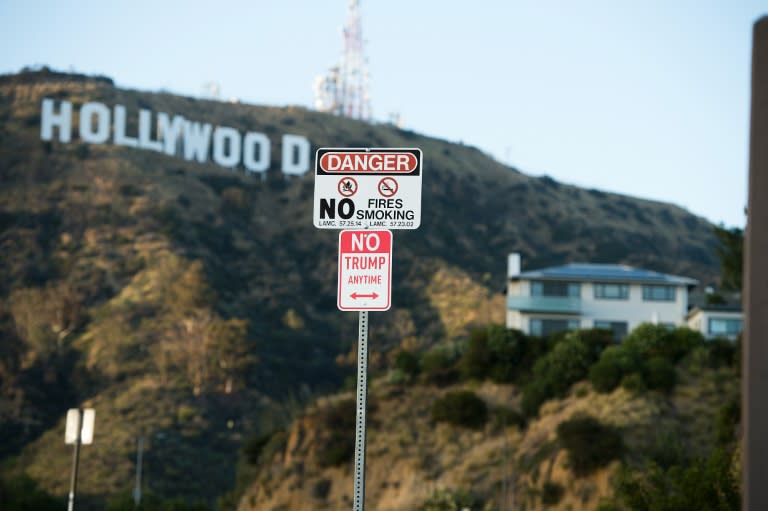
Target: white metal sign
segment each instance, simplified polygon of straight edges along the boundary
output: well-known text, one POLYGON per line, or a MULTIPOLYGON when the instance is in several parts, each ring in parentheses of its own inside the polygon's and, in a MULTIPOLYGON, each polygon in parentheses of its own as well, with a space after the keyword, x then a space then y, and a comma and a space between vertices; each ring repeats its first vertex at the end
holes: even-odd
POLYGON ((315 163, 315 190, 313 210, 313 219, 315 227, 323 229, 354 229, 358 228, 415 229, 420 226, 422 178, 422 154, 420 149, 412 148, 360 149, 322 148, 317 151, 315 163))
POLYGON ((81 410, 77 409, 69 409, 67 413, 65 435, 65 444, 75 444, 77 440, 77 434, 78 424, 80 424, 80 443, 84 445, 92 444, 94 435, 95 413, 94 408, 82 409, 82 417, 80 414, 81 410))
POLYGON ((392 234, 390 230, 344 230, 339 235, 338 286, 337 306, 342 311, 385 311, 391 307, 391 280, 392 234))

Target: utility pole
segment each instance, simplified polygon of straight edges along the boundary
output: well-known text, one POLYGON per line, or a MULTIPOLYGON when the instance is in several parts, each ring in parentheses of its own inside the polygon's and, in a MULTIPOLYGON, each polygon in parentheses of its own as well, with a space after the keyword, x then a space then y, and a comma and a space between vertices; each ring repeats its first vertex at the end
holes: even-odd
POLYGON ((762 511, 768 509, 768 410, 765 406, 765 394, 768 387, 768 199, 768 108, 768 15, 755 22, 753 34, 749 176, 746 234, 744 256, 744 301, 745 323, 742 360, 742 421, 743 433, 742 510, 747 511, 762 511))
POLYGON ((144 438, 140 435, 137 440, 137 450, 136 473, 136 481, 133 495, 135 506, 138 509, 141 503, 142 489, 143 449, 144 438))

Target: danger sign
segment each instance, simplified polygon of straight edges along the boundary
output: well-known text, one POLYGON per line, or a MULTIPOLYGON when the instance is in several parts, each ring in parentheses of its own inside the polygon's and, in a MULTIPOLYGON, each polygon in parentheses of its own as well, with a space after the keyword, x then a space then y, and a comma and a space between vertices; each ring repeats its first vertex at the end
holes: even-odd
POLYGON ((338 288, 337 306, 342 311, 385 311, 391 307, 391 280, 392 234, 390 230, 344 230, 339 233, 338 288))
POLYGON ((369 228, 396 229, 416 229, 420 226, 422 175, 422 154, 420 149, 406 148, 367 149, 363 148, 350 149, 322 148, 317 151, 315 165, 314 226, 324 229, 346 229, 369 228))

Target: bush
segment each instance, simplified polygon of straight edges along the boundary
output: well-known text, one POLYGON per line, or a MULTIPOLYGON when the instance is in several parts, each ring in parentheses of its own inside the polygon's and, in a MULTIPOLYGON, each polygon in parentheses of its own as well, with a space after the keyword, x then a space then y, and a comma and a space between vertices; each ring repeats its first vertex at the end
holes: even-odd
POLYGON ((668 360, 662 357, 652 357, 646 364, 643 378, 648 389, 670 392, 674 388, 677 379, 674 365, 668 360))
POLYGON ((592 366, 589 371, 589 379, 596 391, 602 393, 607 393, 612 391, 617 387, 621 380, 622 376, 622 367, 614 360, 601 360, 592 366))
POLYGON ((434 349, 423 354, 421 361, 421 367, 422 377, 426 382, 441 386, 449 385, 456 382, 460 376, 454 365, 455 360, 450 354, 443 350, 438 349, 434 349))
POLYGON ((521 402, 521 407, 523 414, 527 417, 534 417, 536 416, 541 405, 551 397, 551 393, 550 390, 544 382, 536 380, 523 387, 523 394, 521 402))
POLYGON ((311 493, 314 498, 321 499, 326 499, 330 491, 332 484, 332 480, 325 478, 321 478, 314 483, 311 490, 311 493))
POLYGON ((640 373, 635 372, 630 374, 625 375, 622 379, 621 386, 626 390, 637 394, 644 392, 647 388, 646 383, 643 377, 640 373))
POLYGON ((606 349, 615 345, 614 335, 612 331, 608 329, 584 329, 573 332, 587 348, 589 352, 596 361, 606 349))
POLYGON ((264 462, 269 463, 278 451, 282 451, 287 442, 287 433, 282 430, 267 434, 254 436, 247 442, 243 448, 243 452, 246 462, 252 465, 256 465, 264 462))
POLYGON ((502 407, 492 409, 493 426, 499 428, 503 427, 516 426, 520 428, 524 427, 526 423, 525 417, 520 413, 514 409, 502 407))
POLYGON ((701 333, 682 326, 670 331, 665 325, 644 323, 634 329, 624 340, 623 347, 645 358, 657 356, 665 358, 671 362, 676 363, 696 346, 703 345, 705 341, 701 333))
POLYGON ((40 488, 34 480, 25 474, 8 477, 4 475, 0 479, 0 509, 7 511, 57 511, 62 510, 65 504, 63 500, 52 496, 40 488))
POLYGON ((674 466, 665 471, 652 464, 645 472, 633 471, 626 467, 619 470, 614 479, 614 497, 598 509, 612 510, 620 509, 720 511, 739 511, 741 503, 739 485, 733 469, 733 452, 723 448, 713 450, 707 459, 695 460, 690 466, 674 466))
POLYGON ((394 368, 400 370, 404 374, 411 378, 417 376, 420 370, 420 363, 418 355, 412 352, 405 350, 401 350, 396 356, 394 363, 394 368))
POLYGON ((491 364, 487 376, 497 383, 519 382, 528 375, 536 360, 546 353, 549 347, 546 343, 539 339, 527 336, 519 330, 509 329, 499 325, 495 325, 484 330, 488 339, 488 348, 491 354, 491 364))
POLYGON ((477 429, 481 428, 487 421, 488 417, 488 408, 484 401, 471 391, 454 391, 446 394, 442 397, 436 400, 431 411, 431 418, 436 422, 447 422, 454 425, 477 429))
POLYGON ((605 465, 611 461, 620 457, 623 451, 623 443, 620 433, 614 428, 601 423, 593 417, 584 416, 573 418, 558 425, 557 430, 558 439, 563 448, 567 450, 570 467, 576 476, 584 476, 605 465))
POLYGON ((481 502, 467 491, 455 491, 444 489, 437 489, 416 509, 419 511, 456 511, 466 509, 479 509, 483 506, 481 502))
POLYGON ((543 484, 541 492, 541 500, 543 505, 549 506, 558 504, 564 495, 564 488, 559 483, 548 481, 543 484))
POLYGON ((682 442, 680 432, 673 430, 663 430, 656 433, 653 443, 646 449, 647 458, 662 468, 667 469, 676 465, 683 465, 688 461, 688 457, 685 447, 682 442))
POLYGON ((317 451, 317 462, 322 468, 341 465, 352 460, 354 453, 354 441, 356 417, 356 403, 354 399, 347 399, 333 403, 319 412, 319 418, 324 430, 331 433, 327 439, 317 451))
POLYGON ((603 393, 611 392, 618 386, 626 369, 626 365, 623 361, 623 350, 619 347, 613 347, 604 351, 599 361, 594 364, 589 370, 589 379, 596 391, 603 393))
POLYGON ((732 367, 735 363, 737 359, 737 343, 723 339, 716 339, 711 341, 708 341, 706 345, 708 354, 707 361, 709 367, 715 369, 721 367, 732 367))
POLYGON ((715 427, 714 429, 715 441, 717 445, 726 445, 730 444, 736 440, 736 425, 740 423, 741 406, 739 400, 735 400, 722 406, 718 411, 715 418, 715 427))
POLYGON ((345 431, 333 431, 330 436, 317 451, 317 461, 319 466, 323 468, 342 465, 353 460, 354 452, 354 440, 355 430, 352 428, 345 431))
POLYGON ((593 359, 586 346, 577 335, 568 335, 554 346, 551 351, 537 361, 534 367, 531 382, 523 388, 523 411, 529 416, 535 415, 543 402, 551 398, 564 396, 572 384, 584 378, 587 374, 593 359))
POLYGON ((488 341, 488 335, 486 330, 475 330, 471 335, 466 351, 458 362, 458 367, 462 377, 465 379, 483 379, 489 374, 492 363, 492 355, 488 341))

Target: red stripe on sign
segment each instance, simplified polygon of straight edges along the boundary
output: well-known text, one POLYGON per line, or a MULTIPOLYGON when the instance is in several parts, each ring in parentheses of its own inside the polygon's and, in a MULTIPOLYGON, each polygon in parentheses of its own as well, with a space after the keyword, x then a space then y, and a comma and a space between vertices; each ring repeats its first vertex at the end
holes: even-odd
POLYGON ((342 231, 340 237, 340 253, 390 253, 392 237, 391 231, 385 230, 350 230, 348 231, 342 231))
POLYGON ((410 173, 417 169, 418 159, 412 152, 389 152, 383 153, 377 152, 373 153, 365 152, 326 152, 320 158, 320 167, 323 171, 333 173, 378 172, 410 173))

